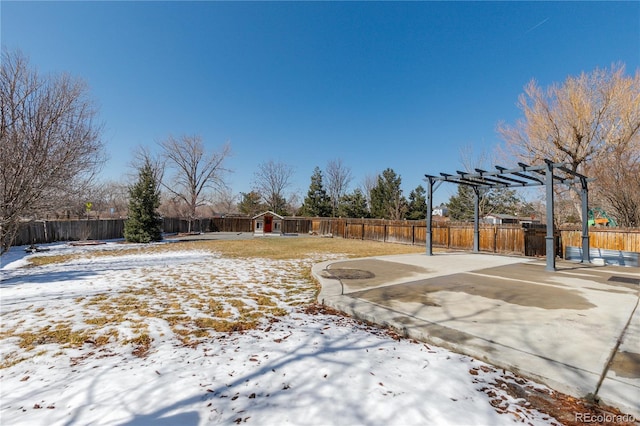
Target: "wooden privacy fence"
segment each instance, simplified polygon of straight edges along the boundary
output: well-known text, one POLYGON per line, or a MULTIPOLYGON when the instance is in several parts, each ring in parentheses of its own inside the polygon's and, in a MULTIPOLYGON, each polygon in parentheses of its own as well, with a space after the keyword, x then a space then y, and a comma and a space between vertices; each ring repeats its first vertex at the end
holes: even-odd
MULTIPOLYGON (((88 220, 40 220, 21 223, 14 245, 24 245, 39 244, 60 241, 98 240, 120 239, 124 237, 124 227, 125 219, 92 219, 88 220)), ((226 217, 205 218, 192 220, 190 229, 188 220, 180 218, 163 218, 163 232, 170 234, 191 232, 253 232, 253 223, 251 218, 230 216, 226 217)), ((296 217, 291 219, 287 217, 283 222, 283 232, 305 234, 310 232, 311 221, 307 218, 296 217)))
MULTIPOLYGON (((426 246, 426 221, 396 221, 373 219, 311 218, 311 227, 313 232, 322 235, 330 235, 346 238, 368 240, 426 246)), ((546 256, 546 226, 524 227, 518 224, 506 224, 498 225, 480 224, 479 229, 479 250, 485 252, 531 256, 546 256)), ((608 228, 589 228, 590 247, 608 250, 618 250, 634 252, 640 252, 640 229, 608 228)), ((432 222, 432 240, 433 246, 447 249, 472 250, 474 233, 473 223, 441 222, 432 222)), ((581 246, 582 234, 580 230, 570 229, 559 229, 554 232, 556 254, 562 257, 567 246, 581 246)))
MULTIPOLYGON (((313 218, 312 223, 312 230, 321 235, 329 234, 345 238, 377 241, 416 245, 426 245, 426 221, 396 221, 373 219, 343 219, 313 218)), ((525 234, 528 230, 523 229, 521 225, 479 225, 479 242, 481 251, 504 253, 525 254, 525 234)), ((434 222, 432 226, 432 241, 434 246, 449 249, 471 250, 473 246, 473 239, 474 235, 473 224, 467 223, 443 222, 434 222)), ((537 255, 538 246, 545 247, 543 234, 541 244, 529 244, 537 249, 533 251, 531 255, 537 255)), ((536 232, 527 239, 532 240, 540 236, 536 232)))
POLYGON ((124 230, 124 219, 102 219, 98 220, 41 220, 26 222, 22 222, 13 245, 22 245, 39 244, 60 241, 96 240, 122 238, 124 230))
MULTIPOLYGON (((310 233, 327 236, 415 245, 426 245, 426 221, 396 221, 376 219, 316 218, 285 217, 283 221, 283 232, 291 234, 305 234, 310 233)), ((124 219, 96 219, 90 220, 65 220, 24 222, 20 228, 14 245, 38 244, 57 241, 100 240, 123 238, 124 219)), ((479 251, 506 254, 515 254, 529 256, 544 256, 546 252, 546 228, 542 226, 525 228, 520 225, 483 225, 479 225, 479 251)), ((590 248, 640 253, 640 228, 589 228, 590 248)), ((432 246, 448 249, 473 250, 473 223, 432 222, 432 246)), ((231 216, 199 219, 192 222, 191 230, 198 232, 253 232, 252 218, 231 216)), ((582 232, 575 229, 559 229, 555 233, 557 254, 563 257, 568 247, 581 247, 582 232)), ((176 218, 163 218, 163 231, 167 233, 183 233, 189 230, 188 220, 176 218)))

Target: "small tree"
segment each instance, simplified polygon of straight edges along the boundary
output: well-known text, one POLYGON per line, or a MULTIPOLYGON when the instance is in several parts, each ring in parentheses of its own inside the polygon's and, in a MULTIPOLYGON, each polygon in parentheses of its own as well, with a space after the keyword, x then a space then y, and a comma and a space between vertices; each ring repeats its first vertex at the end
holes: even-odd
MULTIPOLYGON (((469 221, 474 219, 474 193, 472 187, 465 185, 458 185, 457 190, 457 194, 451 196, 447 204, 448 204, 449 216, 452 221, 469 221)), ((480 194, 480 207, 483 202, 482 194, 480 194)))
POLYGON ((394 172, 390 167, 382 172, 378 177, 377 184, 371 191, 371 217, 378 218, 396 220, 402 220, 406 211, 407 203, 400 187, 401 183, 401 177, 394 172))
POLYGON ((352 178, 351 171, 348 167, 344 166, 341 159, 328 161, 325 171, 327 186, 327 190, 331 204, 331 214, 334 218, 338 214, 339 204, 340 200, 346 192, 352 178))
POLYGON ((158 189, 158 183, 151 164, 147 161, 139 170, 138 179, 134 185, 130 187, 129 192, 130 197, 128 218, 125 223, 124 236, 128 242, 143 243, 148 243, 154 241, 159 241, 162 239, 161 230, 162 220, 157 212, 160 202, 160 193, 158 189))
POLYGON ((248 193, 240 193, 241 199, 237 206, 239 211, 244 214, 252 217, 268 208, 265 205, 261 203, 261 197, 259 193, 255 191, 252 191, 248 193))
POLYGON ((426 198, 426 191, 422 185, 418 185, 414 190, 412 190, 409 196, 409 200, 408 209, 406 217, 410 220, 422 220, 426 218, 427 209, 426 198))
POLYGON ((319 167, 316 167, 311 178, 311 183, 308 192, 301 209, 301 214, 310 217, 328 217, 331 213, 331 203, 323 184, 323 178, 322 173, 319 167))

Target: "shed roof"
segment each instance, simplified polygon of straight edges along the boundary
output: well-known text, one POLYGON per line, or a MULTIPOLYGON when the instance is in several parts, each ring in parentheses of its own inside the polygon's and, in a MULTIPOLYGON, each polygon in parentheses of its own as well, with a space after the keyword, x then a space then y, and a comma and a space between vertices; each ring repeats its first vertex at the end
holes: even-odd
POLYGON ((272 211, 266 211, 257 215, 252 218, 254 220, 262 216, 270 215, 278 218, 279 219, 283 219, 283 216, 279 215, 276 213, 272 211))

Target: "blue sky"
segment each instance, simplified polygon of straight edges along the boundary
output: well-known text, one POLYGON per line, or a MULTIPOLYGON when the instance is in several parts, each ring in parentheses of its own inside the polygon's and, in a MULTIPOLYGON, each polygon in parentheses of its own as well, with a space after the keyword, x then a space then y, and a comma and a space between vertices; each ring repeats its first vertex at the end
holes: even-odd
MULTIPOLYGON (((269 160, 290 164, 295 171, 290 191, 306 194, 315 165, 324 168, 329 160, 340 159, 353 173, 352 189, 360 185, 364 178, 390 168, 401 176, 405 195, 421 183, 425 173, 451 172, 462 168, 460 150, 468 147, 477 154, 493 151, 501 141, 495 130, 498 122, 514 123, 521 113, 515 105, 524 85, 533 77, 543 86, 622 60, 631 74, 640 67, 640 2, 121 2, 16 2, 3 0, 0 4, 2 45, 23 51, 40 72, 68 72, 85 80, 100 108, 100 118, 104 123, 103 138, 110 157, 101 176, 106 180, 125 180, 133 147, 144 144, 155 150, 156 143, 169 135, 199 134, 213 151, 229 140, 233 153, 226 165, 235 171, 227 177, 234 193, 250 191, 258 165, 269 160)), ((436 192, 436 201, 446 201, 456 188, 444 188, 436 192)))

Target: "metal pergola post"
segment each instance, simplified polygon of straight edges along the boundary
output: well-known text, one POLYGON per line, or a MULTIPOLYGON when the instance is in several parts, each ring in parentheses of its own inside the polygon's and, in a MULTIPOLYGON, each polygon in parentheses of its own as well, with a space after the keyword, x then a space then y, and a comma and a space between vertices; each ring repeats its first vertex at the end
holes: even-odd
POLYGON ((546 234, 545 240, 546 244, 546 271, 555 271, 555 260, 554 213, 554 199, 553 182, 554 178, 553 169, 553 163, 545 159, 546 167, 545 179, 546 195, 546 213, 547 217, 546 234))
POLYGON ((429 257, 433 255, 432 246, 432 231, 433 197, 433 186, 434 180, 431 178, 427 178, 427 201, 426 224, 426 253, 429 257))
POLYGON ((479 206, 480 192, 479 188, 474 186, 473 188, 474 196, 474 227, 473 248, 473 252, 476 253, 480 252, 479 247, 479 206))
POLYGON ((590 263, 590 259, 589 246, 590 248, 589 239, 588 216, 588 187, 586 178, 581 178, 581 189, 582 219, 582 263, 590 263))

